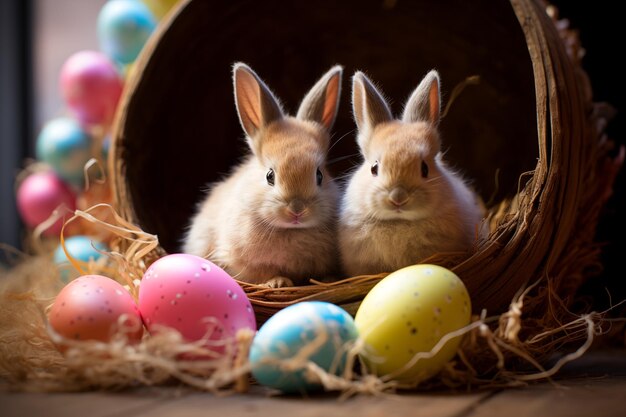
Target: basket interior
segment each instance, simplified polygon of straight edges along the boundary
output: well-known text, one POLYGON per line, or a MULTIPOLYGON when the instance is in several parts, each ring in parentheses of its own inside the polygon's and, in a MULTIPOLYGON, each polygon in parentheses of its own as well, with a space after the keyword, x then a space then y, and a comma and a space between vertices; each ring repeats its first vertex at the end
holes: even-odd
POLYGON ((342 99, 332 139, 341 141, 332 149, 329 159, 352 156, 332 165, 335 175, 342 175, 359 162, 350 102, 350 76, 357 70, 363 70, 377 82, 391 101, 394 114, 400 114, 404 101, 429 69, 437 67, 442 77, 444 103, 455 85, 471 75, 480 75, 480 85, 466 87, 441 124, 446 159, 469 179, 486 202, 494 204, 517 193, 519 174, 534 169, 537 159, 537 130, 533 71, 523 33, 509 3, 480 0, 469 2, 461 0, 397 2, 392 0, 292 2, 247 1, 209 2, 196 0, 190 2, 159 31, 153 45, 140 61, 123 109, 124 113, 116 134, 117 157, 122 159, 128 199, 140 226, 146 231, 157 234, 163 248, 170 253, 178 251, 184 231, 208 183, 219 180, 247 151, 235 110, 232 93, 231 66, 236 61, 246 62, 259 73, 293 115, 304 94, 330 66, 340 62, 345 68, 342 99))

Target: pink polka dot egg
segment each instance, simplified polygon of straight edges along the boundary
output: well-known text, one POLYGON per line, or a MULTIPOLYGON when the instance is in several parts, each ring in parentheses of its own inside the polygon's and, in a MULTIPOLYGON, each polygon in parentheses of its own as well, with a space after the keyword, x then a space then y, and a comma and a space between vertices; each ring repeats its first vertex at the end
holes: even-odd
POLYGON ((139 291, 139 310, 150 333, 158 332, 160 327, 167 327, 178 330, 186 341, 195 341, 207 337, 207 345, 217 352, 223 352, 223 345, 232 342, 239 329, 249 329, 256 332, 256 319, 250 302, 240 285, 223 270, 208 260, 190 254, 172 254, 161 258, 153 263, 144 274, 139 291))

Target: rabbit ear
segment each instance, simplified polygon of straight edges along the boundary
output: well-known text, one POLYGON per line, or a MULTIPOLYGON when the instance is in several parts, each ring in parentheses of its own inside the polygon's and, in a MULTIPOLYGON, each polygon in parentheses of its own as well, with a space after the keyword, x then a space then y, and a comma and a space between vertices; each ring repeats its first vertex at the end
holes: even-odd
POLYGON ((423 79, 407 101, 402 119, 403 122, 411 123, 419 121, 429 122, 436 126, 439 122, 440 118, 440 109, 441 103, 439 73, 435 70, 431 70, 423 79))
POLYGON ((386 101, 381 93, 365 75, 365 74, 359 71, 353 77, 353 83, 352 98, 354 118, 358 128, 361 133, 371 130, 380 123, 391 121, 393 117, 386 101))
POLYGON ((258 131, 272 122, 282 118, 283 114, 281 107, 278 100, 265 84, 251 68, 242 63, 236 63, 233 68, 233 76, 235 100, 237 111, 242 127, 249 138, 253 139, 257 135, 258 131))
POLYGON ((323 125, 327 130, 331 129, 336 117, 339 104, 343 68, 338 65, 332 68, 325 74, 320 79, 305 96, 300 106, 296 117, 301 120, 308 120, 317 122, 323 125))

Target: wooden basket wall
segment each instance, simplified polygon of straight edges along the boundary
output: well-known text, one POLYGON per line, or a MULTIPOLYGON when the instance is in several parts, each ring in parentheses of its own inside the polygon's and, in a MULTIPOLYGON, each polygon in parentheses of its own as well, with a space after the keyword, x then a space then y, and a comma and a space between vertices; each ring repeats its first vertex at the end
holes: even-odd
MULTIPOLYGON (((587 78, 581 69, 577 37, 565 27, 558 28, 540 0, 511 0, 507 2, 453 0, 404 2, 391 0, 294 2, 254 1, 215 2, 191 0, 183 2, 169 17, 143 51, 121 104, 114 133, 111 167, 117 210, 126 218, 159 237, 164 252, 176 252, 182 234, 206 183, 217 180, 244 154, 245 146, 233 103, 230 78, 231 63, 240 60, 251 64, 293 111, 305 91, 331 64, 342 63, 348 76, 356 69, 366 70, 396 103, 402 102, 429 68, 437 67, 443 75, 444 92, 469 75, 481 75, 481 85, 469 88, 453 105, 442 126, 448 158, 468 174, 489 205, 490 237, 463 256, 438 256, 430 260, 451 268, 466 282, 476 311, 486 308, 492 313, 502 312, 519 289, 541 279, 527 314, 547 315, 547 294, 557 295, 567 307, 585 277, 598 265, 598 248, 593 241, 598 214, 611 189, 616 168, 607 155, 609 145, 602 132, 605 122, 599 107, 593 104, 587 78)), ((274 290, 244 284, 261 321, 288 304, 305 299, 322 299, 352 309, 385 274, 347 278, 334 283, 274 290)), ((344 79, 344 92, 334 139, 343 138, 330 157, 356 153, 349 103, 349 85, 344 79)), ((343 174, 356 159, 335 166, 337 175, 343 174)))

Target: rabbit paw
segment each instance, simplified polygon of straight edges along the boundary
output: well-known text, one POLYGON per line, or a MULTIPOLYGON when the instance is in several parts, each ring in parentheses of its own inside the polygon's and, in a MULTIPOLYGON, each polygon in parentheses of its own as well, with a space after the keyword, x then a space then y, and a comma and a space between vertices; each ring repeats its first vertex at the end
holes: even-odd
POLYGON ((288 278, 280 276, 276 276, 276 277, 271 278, 261 285, 270 288, 277 288, 290 287, 294 286, 293 281, 288 278))

